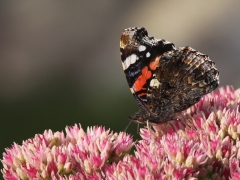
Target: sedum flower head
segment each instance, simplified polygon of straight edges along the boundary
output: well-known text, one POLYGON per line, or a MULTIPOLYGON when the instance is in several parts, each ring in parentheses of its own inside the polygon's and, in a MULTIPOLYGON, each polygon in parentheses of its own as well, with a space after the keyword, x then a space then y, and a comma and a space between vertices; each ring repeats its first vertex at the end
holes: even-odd
POLYGON ((11 149, 6 149, 6 153, 4 153, 2 162, 4 166, 2 171, 4 179, 14 180, 23 179, 62 179, 60 180, 69 179, 102 179, 102 170, 107 164, 111 164, 113 162, 121 160, 124 155, 132 148, 133 144, 132 137, 125 133, 113 134, 110 130, 106 130, 102 127, 96 127, 88 128, 86 133, 80 126, 76 125, 72 127, 66 127, 66 135, 62 132, 58 132, 54 133, 50 130, 46 131, 42 134, 38 134, 32 139, 24 141, 22 145, 14 144, 11 149))
POLYGON ((240 100, 240 89, 236 90, 228 86, 203 97, 199 102, 182 113, 182 117, 181 121, 170 121, 169 123, 157 125, 152 128, 144 128, 140 129, 141 139, 134 143, 131 136, 123 132, 118 134, 106 130, 102 127, 96 127, 88 128, 86 132, 80 126, 66 127, 66 135, 62 132, 53 132, 49 130, 26 141, 21 145, 14 144, 11 148, 7 149, 3 156, 2 162, 4 166, 2 170, 3 177, 10 180, 19 179, 58 179, 62 180, 67 179, 88 179, 127 180, 143 179, 150 180, 157 179, 161 180, 174 179, 178 180, 187 179, 191 180, 200 179, 230 179, 235 180, 240 178, 240 114, 239 110, 240 100), (135 153, 129 154, 130 149, 135 145, 135 153))

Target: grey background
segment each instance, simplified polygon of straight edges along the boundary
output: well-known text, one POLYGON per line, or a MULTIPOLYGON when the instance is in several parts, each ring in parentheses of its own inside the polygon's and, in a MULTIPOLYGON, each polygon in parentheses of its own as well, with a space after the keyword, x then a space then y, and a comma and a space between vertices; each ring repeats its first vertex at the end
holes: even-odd
MULTIPOLYGON (((178 46, 190 46, 208 55, 215 63, 220 72, 221 87, 230 84, 236 88, 240 87, 239 75, 240 19, 239 1, 230 0, 226 1, 189 1, 185 0, 179 1, 91 1, 21 1, 0 1, 0 125, 0 159, 5 148, 10 147, 13 142, 22 143, 22 141, 32 137, 37 133, 41 133, 46 129, 51 129, 55 131, 62 131, 66 125, 70 126, 80 122, 84 128, 94 125, 101 125, 118 132, 123 130, 129 123, 127 117, 137 111, 138 107, 130 92, 122 70, 119 49, 119 40, 122 30, 132 26, 145 27, 151 36, 168 40, 178 46)), ((136 124, 131 124, 127 131, 136 135, 137 129, 136 124)))

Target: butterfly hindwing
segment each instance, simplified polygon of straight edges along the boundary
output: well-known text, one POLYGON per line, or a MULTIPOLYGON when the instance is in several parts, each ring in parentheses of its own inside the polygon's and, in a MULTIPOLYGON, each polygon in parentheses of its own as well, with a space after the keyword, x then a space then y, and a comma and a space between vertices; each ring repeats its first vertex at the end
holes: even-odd
POLYGON ((219 73, 215 67, 214 63, 210 60, 208 56, 201 53, 189 47, 184 47, 176 50, 164 53, 160 60, 159 68, 154 72, 158 86, 153 86, 148 92, 148 107, 153 107, 150 111, 154 114, 160 118, 154 123, 159 123, 168 119, 174 118, 175 113, 177 113, 186 109, 198 102, 202 96, 214 90, 218 86, 219 82, 219 73))

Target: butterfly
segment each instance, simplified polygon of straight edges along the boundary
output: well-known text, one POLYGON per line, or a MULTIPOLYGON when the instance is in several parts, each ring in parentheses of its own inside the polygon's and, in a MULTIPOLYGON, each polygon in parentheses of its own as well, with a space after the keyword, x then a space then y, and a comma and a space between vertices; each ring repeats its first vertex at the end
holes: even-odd
POLYGON ((218 87, 219 83, 219 71, 216 69, 215 64, 208 56, 197 51, 190 47, 176 47, 174 44, 163 39, 157 39, 149 35, 145 28, 131 27, 123 30, 120 40, 120 53, 122 62, 122 66, 129 86, 132 93, 137 102, 141 110, 134 115, 129 117, 129 119, 138 123, 161 124, 173 120, 179 119, 179 113, 197 103, 204 95, 209 93, 218 87))

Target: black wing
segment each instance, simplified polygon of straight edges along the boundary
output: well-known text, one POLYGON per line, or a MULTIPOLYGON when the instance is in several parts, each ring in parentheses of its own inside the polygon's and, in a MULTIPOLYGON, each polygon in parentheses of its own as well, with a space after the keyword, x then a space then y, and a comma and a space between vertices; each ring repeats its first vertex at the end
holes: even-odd
POLYGON ((120 49, 122 64, 127 81, 131 91, 133 95, 142 109, 146 112, 149 110, 144 106, 147 101, 147 93, 148 89, 153 73, 149 66, 150 62, 152 62, 155 58, 160 56, 165 52, 175 49, 175 45, 171 43, 164 40, 159 39, 155 39, 154 37, 149 36, 145 28, 139 28, 135 27, 131 28, 128 28, 124 30, 121 36, 120 43, 120 49))

